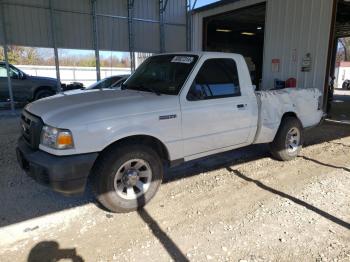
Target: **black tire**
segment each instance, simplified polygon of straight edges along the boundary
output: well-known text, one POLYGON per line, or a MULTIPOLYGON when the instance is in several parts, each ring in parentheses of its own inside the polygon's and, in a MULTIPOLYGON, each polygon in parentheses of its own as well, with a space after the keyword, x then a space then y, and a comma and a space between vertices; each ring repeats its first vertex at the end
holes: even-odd
MULTIPOLYGON (((160 186, 163 176, 163 164, 158 154, 152 149, 143 145, 123 145, 109 150, 98 160, 93 169, 93 182, 98 201, 106 208, 112 212, 123 213, 134 211, 141 208, 153 198, 160 186), (151 170, 151 177, 149 180, 149 185, 145 193, 139 192, 140 196, 138 196, 134 199, 126 199, 121 196, 122 192, 116 190, 114 185, 117 172, 122 168, 125 163, 134 159, 140 159, 147 163, 151 170)), ((138 188, 132 187, 135 193, 138 188)))
POLYGON ((350 81, 347 80, 343 82, 342 88, 346 90, 350 90, 350 81))
POLYGON ((40 90, 35 94, 34 101, 44 98, 51 96, 55 93, 53 92, 52 91, 47 89, 42 89, 44 90, 40 90))
MULTIPOLYGON (((289 161, 295 159, 301 151, 303 142, 303 130, 302 126, 300 122, 297 118, 293 117, 284 117, 282 122, 273 142, 270 145, 270 151, 274 158, 278 160, 285 161, 289 161), (290 131, 292 132, 296 130, 299 132, 299 141, 294 143, 298 146, 296 146, 292 149, 287 143, 288 135, 290 131)), ((297 141, 296 139, 292 142, 297 141)))

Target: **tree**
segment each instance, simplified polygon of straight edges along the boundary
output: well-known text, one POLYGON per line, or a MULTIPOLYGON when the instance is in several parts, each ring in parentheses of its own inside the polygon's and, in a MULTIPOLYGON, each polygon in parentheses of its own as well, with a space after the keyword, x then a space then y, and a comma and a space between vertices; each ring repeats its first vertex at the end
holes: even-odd
MULTIPOLYGON (((45 48, 37 48, 17 46, 8 46, 8 53, 9 63, 16 65, 40 65, 55 66, 55 61, 53 51, 53 49, 45 48)), ((96 65, 95 57, 92 51, 86 54, 75 54, 63 49, 59 49, 59 57, 60 66, 95 67, 96 65)), ((100 62, 102 67, 130 67, 130 63, 129 59, 128 54, 124 54, 120 57, 111 54, 111 56, 102 58, 100 62)), ((0 48, 0 61, 4 60, 4 50, 0 48)))
POLYGON ((344 59, 343 60, 345 61, 349 61, 350 57, 350 37, 346 38, 340 38, 338 41, 340 45, 341 45, 343 50, 341 52, 341 57, 342 55, 344 59))
MULTIPOLYGON (((8 55, 9 63, 13 64, 32 65, 37 65, 42 63, 43 59, 40 57, 36 48, 27 47, 13 46, 8 46, 8 55)), ((4 60, 4 49, 1 49, 0 56, 0 60, 4 60)))

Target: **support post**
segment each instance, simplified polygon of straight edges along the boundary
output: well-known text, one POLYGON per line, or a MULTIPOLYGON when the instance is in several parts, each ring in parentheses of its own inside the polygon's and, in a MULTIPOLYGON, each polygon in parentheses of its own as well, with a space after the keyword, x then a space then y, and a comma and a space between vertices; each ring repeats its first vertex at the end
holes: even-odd
POLYGON ((50 16, 51 32, 51 37, 54 50, 55 64, 56 69, 57 87, 58 92, 61 93, 62 91, 60 74, 59 67, 59 59, 57 46, 56 39, 56 35, 55 30, 56 26, 55 25, 54 12, 52 4, 52 0, 49 1, 50 12, 50 16))
POLYGON ((325 80, 324 86, 323 107, 323 112, 327 114, 330 112, 328 112, 329 102, 328 104, 329 98, 329 78, 331 73, 331 69, 332 57, 336 55, 336 54, 337 53, 333 54, 334 50, 336 50, 334 46, 335 33, 336 29, 336 17, 338 9, 338 2, 337 0, 333 0, 332 13, 332 18, 331 22, 329 40, 328 47, 327 64, 325 80))
POLYGON ((160 53, 164 53, 165 51, 165 31, 164 14, 167 6, 168 0, 159 0, 159 21, 160 45, 160 53))
POLYGON ((195 7, 197 2, 197 0, 194 0, 192 5, 192 1, 191 0, 187 0, 186 20, 186 43, 187 51, 191 51, 192 49, 192 20, 193 22, 192 15, 192 11, 195 7))
POLYGON ((187 0, 186 3, 186 47, 187 51, 190 51, 191 47, 190 34, 190 25, 191 27, 190 18, 191 2, 191 0, 187 0))
POLYGON ((5 23, 5 19, 4 4, 2 0, 1 3, 1 20, 3 35, 3 39, 4 43, 3 47, 4 51, 5 62, 7 73, 7 78, 8 88, 10 100, 10 102, 11 111, 14 115, 15 111, 15 103, 13 95, 12 84, 11 78, 10 75, 10 68, 8 60, 8 55, 7 36, 5 23))
POLYGON ((127 0, 128 16, 128 39, 129 45, 130 59, 130 63, 131 71, 134 72, 135 70, 135 59, 134 44, 133 25, 133 16, 134 0, 127 0))
POLYGON ((91 0, 92 11, 93 29, 93 44, 95 52, 96 71, 97 81, 100 81, 101 79, 100 63, 99 48, 98 32, 98 28, 96 12, 96 1, 98 0, 91 0))

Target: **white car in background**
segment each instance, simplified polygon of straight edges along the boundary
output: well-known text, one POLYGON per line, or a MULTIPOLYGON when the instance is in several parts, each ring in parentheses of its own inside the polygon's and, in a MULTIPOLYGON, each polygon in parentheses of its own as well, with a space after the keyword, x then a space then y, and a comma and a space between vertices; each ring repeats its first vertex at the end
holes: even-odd
POLYGON ((85 88, 85 90, 104 89, 106 89, 113 88, 111 89, 120 88, 122 83, 125 82, 130 75, 114 75, 116 76, 112 76, 108 77, 96 82, 88 87, 85 88))

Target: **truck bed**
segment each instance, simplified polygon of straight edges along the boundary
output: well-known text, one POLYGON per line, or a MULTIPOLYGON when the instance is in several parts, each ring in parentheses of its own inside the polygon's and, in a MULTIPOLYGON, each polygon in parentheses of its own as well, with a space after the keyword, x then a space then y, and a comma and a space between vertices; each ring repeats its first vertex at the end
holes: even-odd
POLYGON ((256 91, 255 93, 257 98, 259 110, 258 127, 254 142, 255 144, 272 142, 276 134, 282 118, 285 113, 295 113, 301 122, 304 128, 315 126, 321 121, 323 114, 321 106, 322 93, 317 88, 299 89, 292 89, 288 89, 265 91, 256 91))

